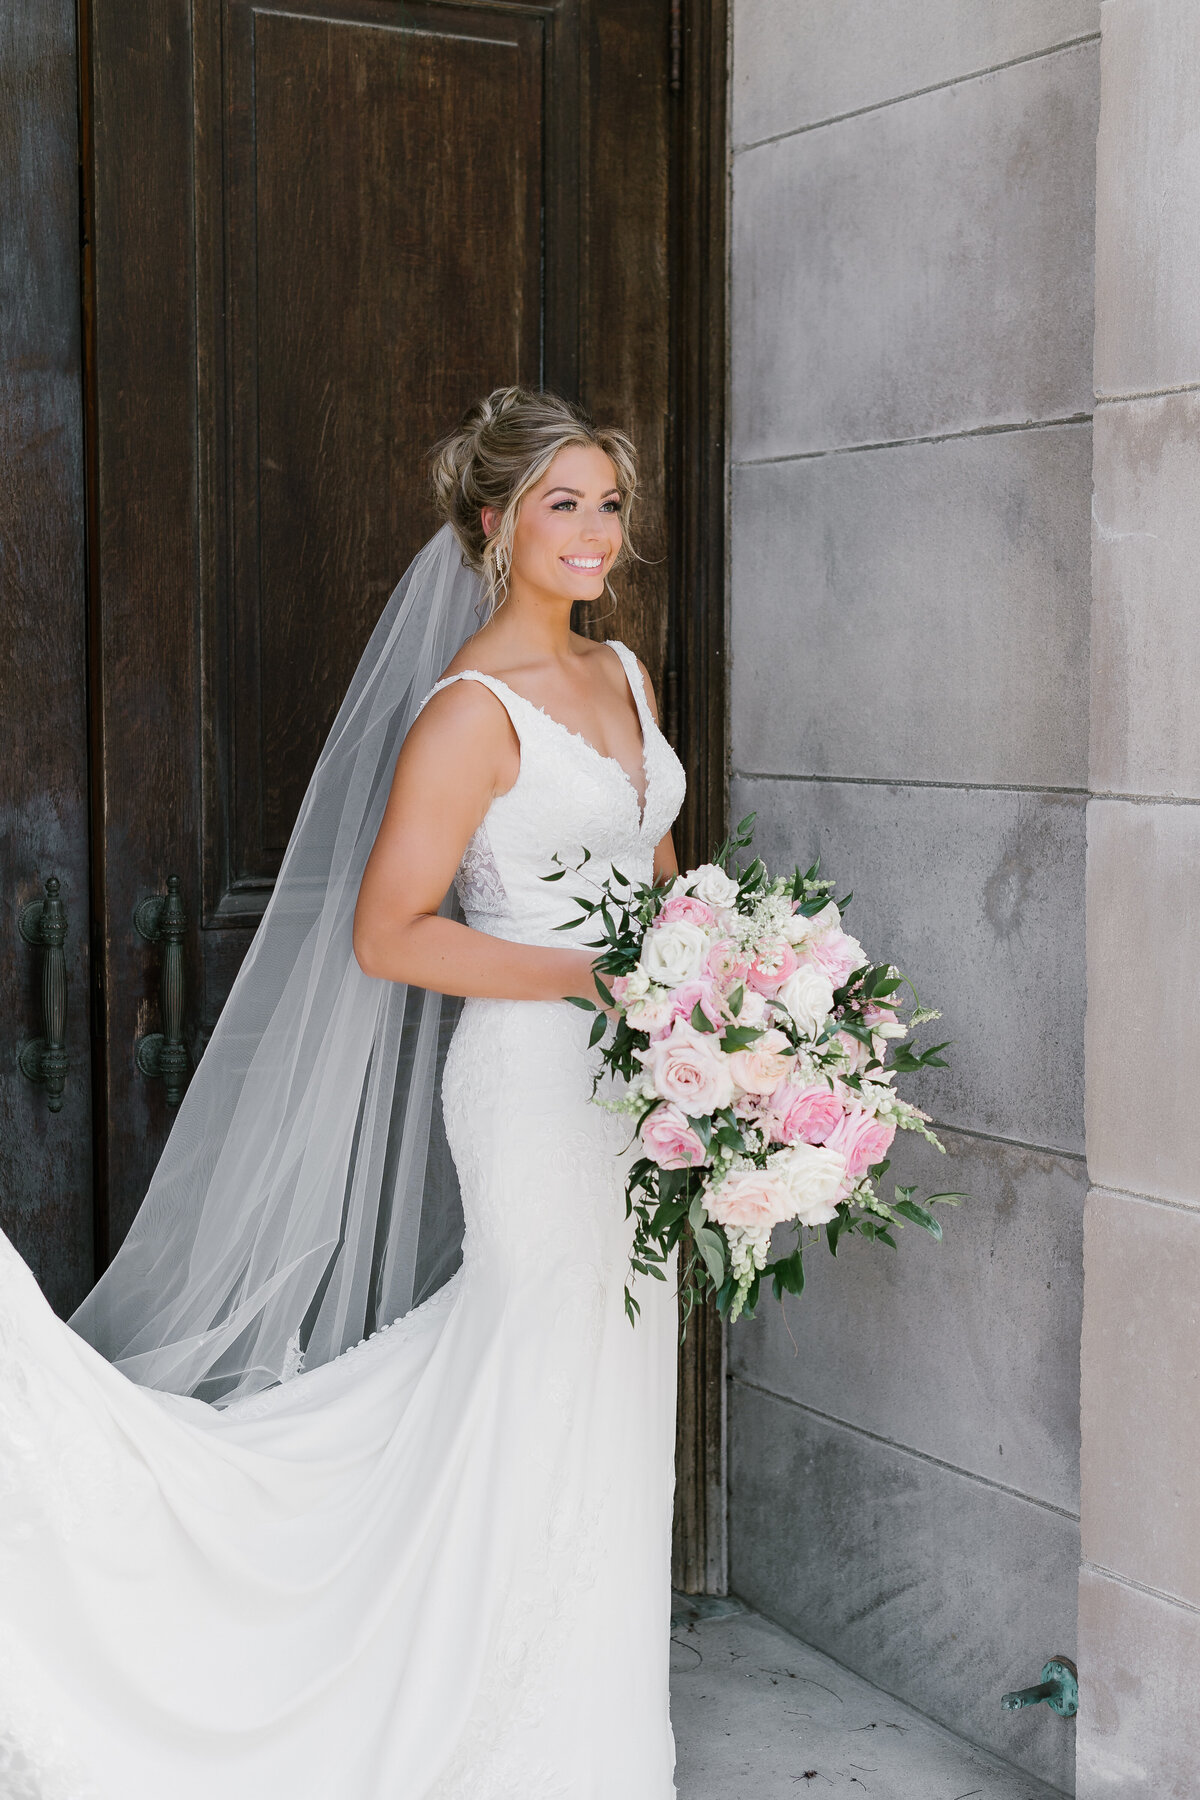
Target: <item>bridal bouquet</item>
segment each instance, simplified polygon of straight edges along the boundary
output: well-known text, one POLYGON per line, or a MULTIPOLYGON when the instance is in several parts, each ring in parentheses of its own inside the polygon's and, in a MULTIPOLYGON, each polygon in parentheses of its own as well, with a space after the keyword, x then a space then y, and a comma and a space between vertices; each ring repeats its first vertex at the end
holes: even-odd
MULTIPOLYGON (((893 1230, 908 1221, 941 1238, 931 1206, 963 1197, 941 1192, 918 1204, 913 1187, 896 1187, 889 1202, 878 1192, 896 1129, 916 1130, 942 1151, 925 1114, 895 1091, 894 1077, 944 1063, 942 1042, 917 1053, 903 1041, 911 1028, 940 1015, 920 1006, 912 986, 891 964, 874 964, 842 924, 842 912, 818 866, 773 879, 758 857, 738 868, 735 856, 751 844, 752 814, 709 862, 660 885, 632 883, 616 869, 561 930, 592 920, 601 928, 595 982, 604 1007, 582 998, 573 1003, 598 1013, 590 1042, 604 1042, 603 1066, 625 1080, 622 1095, 599 1103, 630 1115, 642 1152, 628 1172, 627 1211, 635 1220, 631 1270, 662 1279, 669 1254, 680 1242, 685 1315, 709 1291, 723 1316, 752 1315, 765 1276, 777 1297, 804 1289, 803 1248, 824 1234, 831 1252, 850 1233, 895 1248, 893 1230), (772 1229, 792 1225, 795 1247, 771 1261, 772 1229), (901 1020, 901 989, 911 990, 914 1008, 901 1020)), ((627 1286, 625 1308, 635 1322, 639 1304, 627 1286)), ((566 864, 545 879, 565 878, 566 864)))

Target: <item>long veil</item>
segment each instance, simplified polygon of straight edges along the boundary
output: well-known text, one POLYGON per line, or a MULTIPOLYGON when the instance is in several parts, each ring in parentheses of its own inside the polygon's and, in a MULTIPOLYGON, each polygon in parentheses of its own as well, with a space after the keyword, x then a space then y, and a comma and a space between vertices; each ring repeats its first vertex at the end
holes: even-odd
POLYGON ((479 578, 464 567, 456 538, 443 525, 403 575, 373 632, 313 773, 268 906, 181 1107, 141 1208, 115 1260, 70 1321, 75 1329, 138 1384, 226 1403, 332 1358, 377 1327, 401 1315, 444 1280, 457 1257, 462 1225, 455 1184, 434 1104, 439 1059, 453 1007, 436 994, 366 976, 352 954, 352 923, 360 879, 382 815, 399 746, 431 686, 478 621, 479 578))

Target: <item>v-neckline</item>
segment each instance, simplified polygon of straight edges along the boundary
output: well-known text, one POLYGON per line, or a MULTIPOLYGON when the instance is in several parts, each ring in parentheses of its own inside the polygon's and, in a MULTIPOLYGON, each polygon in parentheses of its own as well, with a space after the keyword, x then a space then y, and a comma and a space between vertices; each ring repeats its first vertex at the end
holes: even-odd
POLYGON ((643 713, 630 671, 614 640, 605 640, 607 647, 613 648, 624 673, 635 706, 642 743, 641 758, 644 792, 640 797, 632 776, 619 759, 603 752, 584 735, 568 726, 544 708, 516 690, 501 678, 484 671, 473 671, 487 676, 565 735, 583 745, 601 763, 611 764, 620 774, 633 798, 638 816, 639 837, 645 825, 650 782, 648 748, 647 712, 643 713))

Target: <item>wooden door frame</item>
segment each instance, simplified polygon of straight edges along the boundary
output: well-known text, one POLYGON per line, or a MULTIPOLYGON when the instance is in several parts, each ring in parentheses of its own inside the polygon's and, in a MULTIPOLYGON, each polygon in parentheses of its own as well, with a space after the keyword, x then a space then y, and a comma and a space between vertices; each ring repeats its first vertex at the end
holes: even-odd
MULTIPOLYGON (((726 832, 728 797, 727 570, 727 416, 728 0, 672 0, 672 86, 675 93, 672 243, 672 474, 671 615, 664 709, 669 733, 689 773, 689 794, 676 836, 683 866, 706 859, 726 832)), ((725 1401, 725 1349, 723 1325, 711 1307, 692 1316, 679 1364, 673 1583, 683 1592, 721 1594, 727 1591, 725 1401)))

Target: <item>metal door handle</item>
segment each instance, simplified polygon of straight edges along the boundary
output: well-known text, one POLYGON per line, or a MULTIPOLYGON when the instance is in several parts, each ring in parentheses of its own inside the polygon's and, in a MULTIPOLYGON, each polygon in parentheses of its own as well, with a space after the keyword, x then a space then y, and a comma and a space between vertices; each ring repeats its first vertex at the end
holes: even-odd
POLYGON ((168 1106, 178 1106, 188 1083, 189 1059, 183 1036, 185 993, 183 942, 187 923, 181 895, 180 877, 169 876, 166 895, 152 896, 140 902, 134 912, 135 927, 144 940, 161 943, 160 1008, 163 1027, 162 1033, 147 1034, 138 1039, 134 1049, 138 1067, 147 1078, 164 1080, 168 1106))
POLYGON ((41 993, 44 1036, 23 1044, 19 1053, 20 1067, 28 1079, 46 1088, 49 1111, 61 1111, 68 1063, 65 1041, 67 982, 64 943, 68 925, 57 878, 51 877, 45 883, 45 899, 28 903, 18 916, 21 936, 28 944, 43 951, 41 993))

